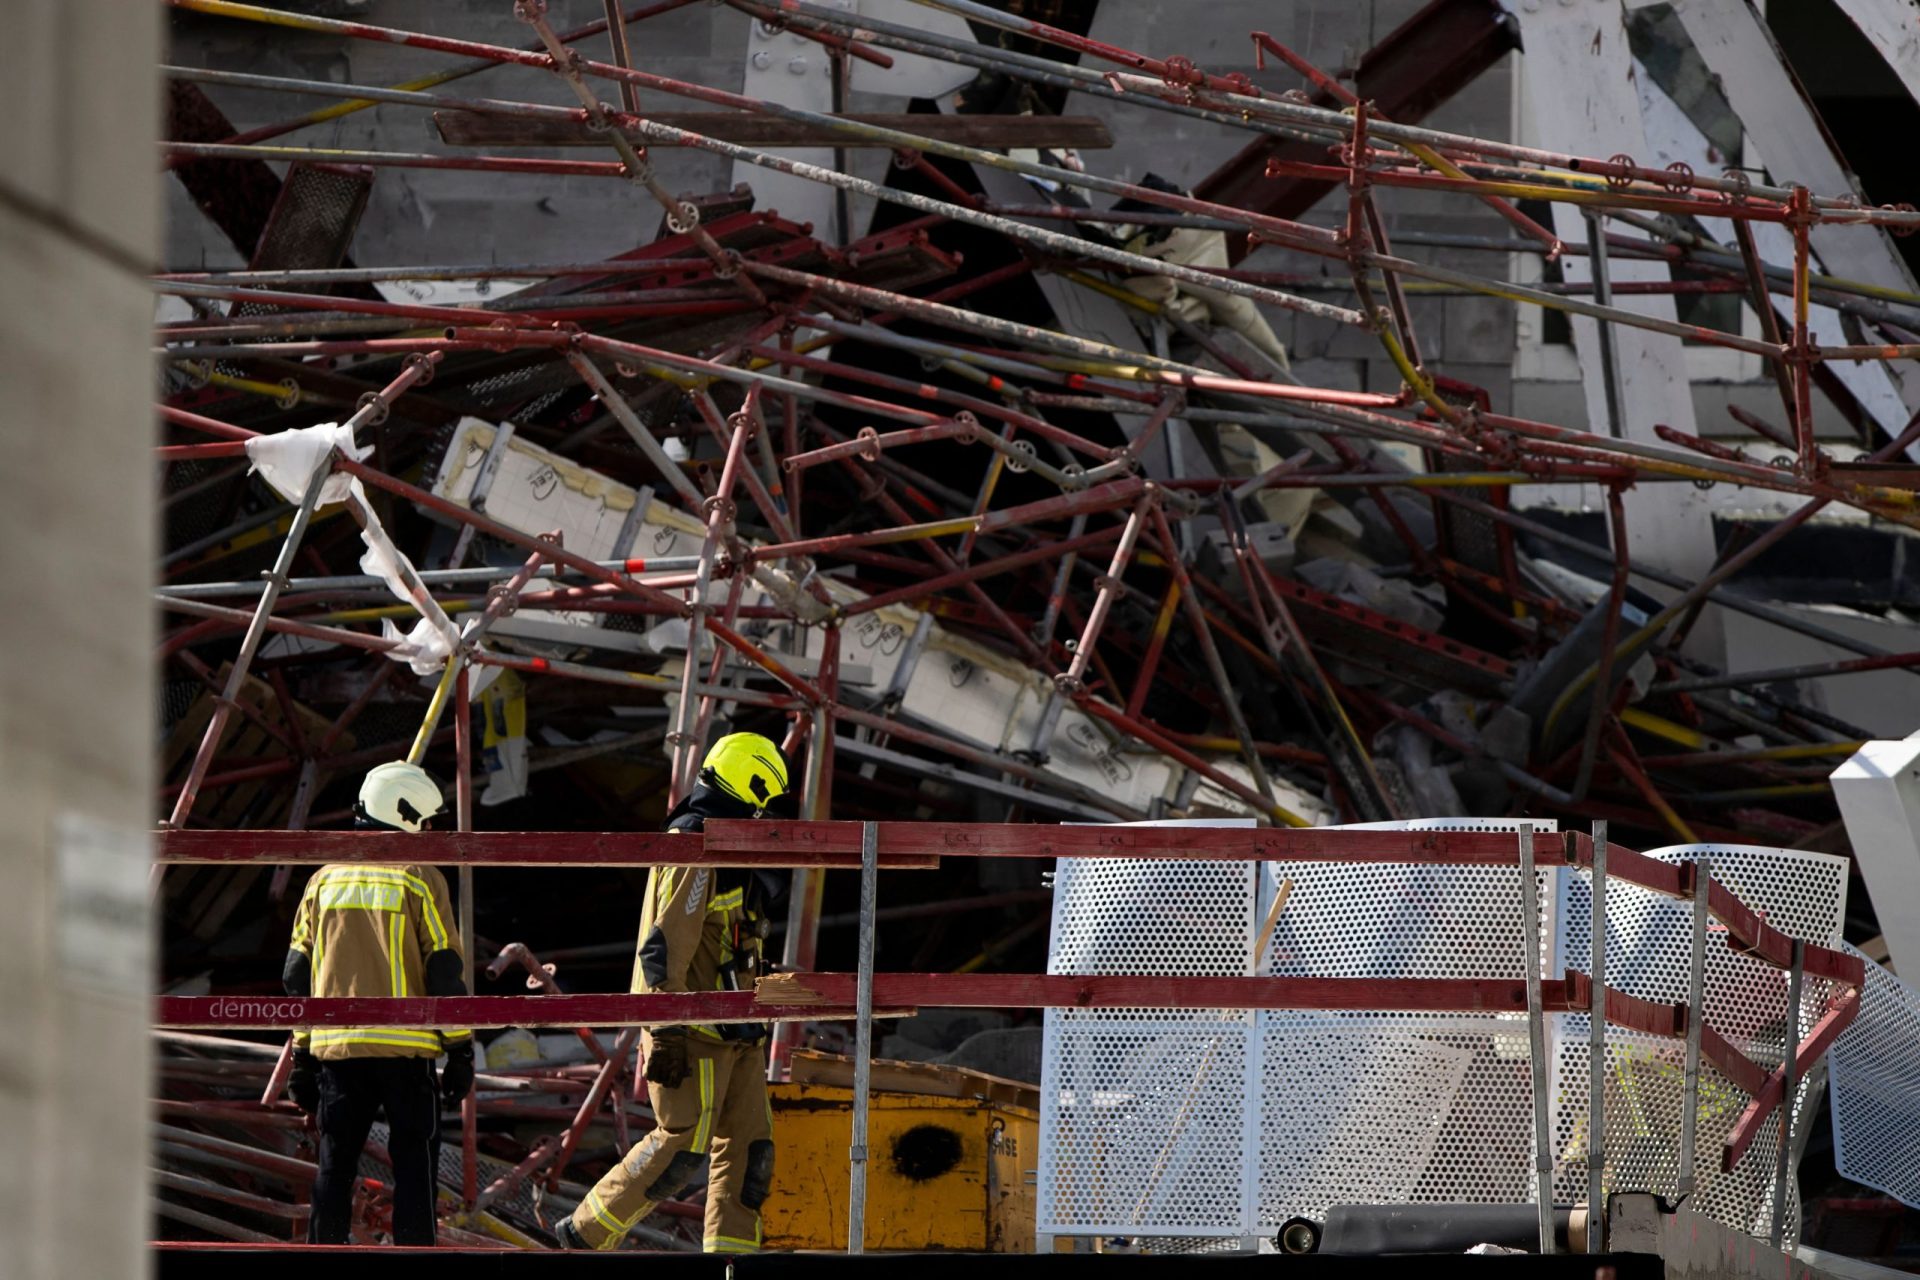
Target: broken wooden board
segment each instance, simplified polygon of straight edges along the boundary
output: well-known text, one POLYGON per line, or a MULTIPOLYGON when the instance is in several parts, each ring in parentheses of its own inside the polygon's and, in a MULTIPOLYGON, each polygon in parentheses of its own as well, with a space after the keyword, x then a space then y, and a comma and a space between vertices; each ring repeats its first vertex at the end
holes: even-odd
MULTIPOLYGON (((870 1085, 875 1091, 967 1099, 985 1099, 999 1105, 1020 1107, 1035 1112, 1039 1110, 1039 1086, 948 1064, 877 1059, 871 1062, 870 1085)), ((797 1048, 791 1057, 791 1079, 795 1083, 853 1087, 854 1063, 850 1057, 797 1048)))

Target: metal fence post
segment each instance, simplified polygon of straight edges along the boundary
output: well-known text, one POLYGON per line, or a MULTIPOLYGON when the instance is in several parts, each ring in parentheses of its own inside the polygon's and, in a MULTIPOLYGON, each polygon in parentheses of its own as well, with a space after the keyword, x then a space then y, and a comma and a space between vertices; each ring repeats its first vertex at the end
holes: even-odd
POLYGON ((851 1141, 848 1252, 855 1255, 863 1252, 867 1194, 867 1165, 868 1113, 870 1089, 875 920, 877 897, 877 823, 870 821, 862 823, 862 857, 854 1073, 851 1141))
POLYGON ((1539 1220, 1540 1254, 1554 1254, 1553 1171, 1547 1102, 1545 1027, 1540 976, 1538 892, 1535 869, 1532 822, 1522 821, 1517 826, 1523 916, 1522 923, 1523 958, 1528 1015, 1529 1052, 1532 1082, 1537 1205, 1539 1220))
POLYGON ((1790 1168, 1795 1102, 1798 1080, 1799 1019, 1804 967, 1805 940, 1794 938, 1790 971, 1784 1033, 1783 1090, 1779 1107, 1777 1152, 1772 1199, 1770 1243, 1775 1249, 1781 1248, 1784 1242, 1787 1182, 1790 1168))
POLYGON ((1706 859, 1695 859, 1692 910, 1692 943, 1683 1085, 1683 1108, 1676 1196, 1683 1201, 1691 1197, 1696 1189, 1696 1140, 1698 1119, 1702 1031, 1704 1024, 1704 976, 1711 868, 1706 859))
POLYGON ((1587 1253, 1603 1252, 1605 1208, 1604 1174, 1605 1164, 1605 1128, 1604 1097, 1607 1066, 1605 988, 1606 916, 1608 824, 1603 819, 1592 824, 1593 860, 1592 868, 1591 941, 1590 1058, 1588 1112, 1588 1138, 1587 1253))

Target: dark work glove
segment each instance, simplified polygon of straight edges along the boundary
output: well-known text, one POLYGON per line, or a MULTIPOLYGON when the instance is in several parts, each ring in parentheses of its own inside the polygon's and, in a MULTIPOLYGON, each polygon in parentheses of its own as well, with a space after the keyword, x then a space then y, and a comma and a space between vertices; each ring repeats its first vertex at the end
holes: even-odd
POLYGON ((686 1031, 678 1028, 666 1028, 650 1033, 644 1078, 648 1081, 669 1089, 677 1087, 686 1080, 690 1072, 686 1031))
POLYGON ((440 1084, 441 1098, 445 1107, 454 1108, 459 1106, 472 1088, 475 1072, 473 1044, 469 1040, 447 1048, 447 1064, 441 1073, 440 1084))
POLYGON ((287 1085, 287 1094, 300 1110, 310 1115, 316 1115, 320 1104, 320 1092, 318 1080, 318 1062, 312 1053, 305 1049, 295 1048, 292 1057, 292 1066, 287 1085))

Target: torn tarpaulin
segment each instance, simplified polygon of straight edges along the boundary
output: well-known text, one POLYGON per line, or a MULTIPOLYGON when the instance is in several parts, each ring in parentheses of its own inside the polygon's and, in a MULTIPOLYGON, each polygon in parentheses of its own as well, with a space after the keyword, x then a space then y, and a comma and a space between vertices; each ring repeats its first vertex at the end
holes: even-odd
MULTIPOLYGON (((287 502, 302 503, 309 480, 325 458, 335 450, 355 461, 363 461, 371 452, 371 446, 357 446, 351 427, 334 422, 250 437, 244 442, 252 473, 256 473, 287 502)), ((359 485, 350 474, 334 472, 325 479, 317 505, 322 507, 346 501, 359 485)))
MULTIPOLYGON (((337 471, 324 480, 317 506, 345 503, 362 527, 362 537, 367 549, 359 562, 362 572, 381 578, 398 600, 422 611, 422 618, 410 631, 403 632, 388 619, 381 622, 384 636, 402 642, 387 653, 390 658, 408 663, 417 674, 430 675, 443 667, 458 641, 458 632, 445 613, 425 592, 414 590, 408 580, 418 581, 411 562, 391 541, 368 502, 357 478, 337 471)), ((351 427, 336 422, 248 438, 245 447, 255 473, 286 500, 300 502, 316 469, 335 451, 357 462, 371 453, 371 446, 357 446, 351 427)))

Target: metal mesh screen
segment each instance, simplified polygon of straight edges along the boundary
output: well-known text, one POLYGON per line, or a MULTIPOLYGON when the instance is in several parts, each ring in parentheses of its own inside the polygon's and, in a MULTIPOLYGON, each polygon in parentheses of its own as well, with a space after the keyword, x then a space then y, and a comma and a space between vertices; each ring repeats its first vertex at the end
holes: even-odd
MULTIPOLYGON (((1294 1214, 1316 1214, 1343 1200, 1515 1201, 1526 1198, 1531 1106, 1524 1020, 1502 1016, 1211 1010, 1049 1011, 1043 1069, 1039 1229, 1042 1233, 1240 1239, 1269 1233, 1294 1214)), ((1521 932, 1518 868, 1395 866, 1310 862, 1261 865, 1075 859, 1058 866, 1050 972, 1192 974, 1266 973, 1332 976, 1511 976, 1531 943, 1521 932), (1251 951, 1281 883, 1293 884, 1256 969, 1251 951)), ((1516 830, 1512 822, 1447 820, 1406 824, 1431 829, 1516 830)))
MULTIPOLYGON (((1463 563, 1487 573, 1500 573, 1501 528, 1492 518, 1477 512, 1436 500, 1434 506, 1453 557, 1463 563)), ((1428 468, 1444 472, 1472 470, 1478 464, 1472 459, 1441 453, 1436 450, 1427 453, 1428 468)), ((1477 500, 1486 500, 1484 491, 1458 489, 1442 491, 1477 500)))
MULTIPOLYGON (((1676 1192, 1684 1089, 1684 1047, 1681 1043, 1609 1028, 1605 1082, 1604 1184, 1608 1191, 1676 1192)), ((1847 885, 1847 860, 1820 853, 1702 843, 1651 850, 1648 855, 1665 862, 1707 858, 1717 879, 1789 935, 1833 946, 1840 941, 1847 885)), ((1735 1229, 1765 1237, 1769 1231, 1779 1129, 1777 1113, 1731 1172, 1720 1173, 1721 1145, 1749 1099, 1708 1063, 1702 1063, 1696 1144, 1694 1208, 1735 1229)), ((1664 1002, 1687 1001, 1691 946, 1691 903, 1664 899, 1615 880, 1607 890, 1606 983, 1633 996, 1664 1002)), ((1724 926, 1710 922, 1705 971, 1705 1019, 1745 1054, 1770 1071, 1785 1059, 1787 976, 1782 970, 1727 948, 1724 926)), ((1588 1017, 1570 1014, 1560 1021, 1551 1077, 1556 1193, 1564 1201, 1585 1199, 1590 1049, 1588 1017)), ((1552 969, 1591 967, 1591 877, 1580 872, 1563 877, 1552 969)), ((1812 978, 1804 983, 1796 1041, 1807 1033, 1838 989, 1812 978)), ((1796 1096, 1796 1131, 1804 1137, 1806 1117, 1818 1106, 1820 1082, 1817 1072, 1803 1079, 1796 1096)), ((1797 1189, 1789 1169, 1785 1239, 1792 1243, 1799 1219, 1797 1189)))
POLYGON ((1842 1175, 1886 1192, 1913 1207, 1920 1208, 1920 992, 1865 956, 1866 981, 1859 1018, 1837 1041, 1831 1053, 1832 1112, 1837 1168, 1842 1175))
MULTIPOLYGON (((1292 1215, 1318 1216, 1336 1202, 1514 1203, 1532 1200, 1532 1091, 1525 1015, 1199 1010, 1050 1012, 1044 1061, 1039 1223, 1041 1233, 1236 1240, 1269 1234, 1292 1215)), ((1273 974, 1368 977, 1496 977, 1516 975, 1531 948, 1550 975, 1589 964, 1590 880, 1553 865, 1539 870, 1540 932, 1523 933, 1518 868, 1297 863, 1246 865, 1063 860, 1057 878, 1051 972, 1237 974, 1282 881, 1293 885, 1256 971, 1273 974)), ((1609 1029, 1605 1140, 1608 1189, 1673 1192, 1676 1180, 1684 1045, 1609 1029)), ((1667 862, 1706 855, 1720 880, 1790 935, 1836 942, 1844 912, 1845 862, 1825 855, 1716 845, 1653 850, 1667 862)), ((1608 983, 1643 999, 1685 1001, 1691 950, 1691 908, 1617 881, 1609 889, 1608 983)), ((1772 1120, 1731 1175, 1718 1175, 1720 1145, 1748 1098, 1708 1064, 1702 1065, 1696 1207, 1737 1230, 1766 1235, 1778 1128, 1772 1120)), ((1707 950, 1708 1020, 1744 1052, 1769 1069, 1783 1058, 1786 974, 1728 949, 1717 925, 1707 950)), ((1548 1019, 1550 1116, 1557 1201, 1580 1202, 1586 1196, 1587 1026, 1583 1015, 1548 1019)), ((1511 821, 1436 820, 1374 826, 1513 831, 1511 821)), ((1808 980, 1798 1034, 1808 1031, 1834 990, 1808 980)), ((1801 1118, 1818 1102, 1819 1072, 1798 1097, 1801 1118)))
MULTIPOLYGON (((1245 1100, 1254 1020, 1241 1011, 1193 1009, 1048 1010, 1042 1068, 1043 1127, 1038 1216, 1041 1223, 1061 1222, 1084 1234, 1237 1236, 1244 1214, 1240 1191, 1246 1144, 1245 1100)), ((1061 861, 1056 878, 1049 972, 1243 976, 1253 970, 1255 866, 1245 862, 1185 862, 1159 865, 1121 860, 1070 859, 1061 861)))
MULTIPOLYGON (((1346 1202, 1510 1203, 1531 1199, 1532 1089, 1523 1015, 1274 1011, 1261 1015, 1269 1068, 1260 1091, 1259 1206, 1252 1230, 1267 1235, 1292 1215, 1321 1217, 1331 1205, 1346 1202)), ((1522 972, 1530 949, 1540 959, 1540 935, 1523 931, 1521 881, 1515 867, 1453 867, 1302 862, 1268 864, 1263 870, 1274 886, 1291 879, 1292 890, 1260 972, 1300 976, 1466 978, 1510 977, 1522 972)), ((1368 824, 1362 828, 1516 832, 1519 824, 1505 820, 1436 819, 1368 824)), ((1554 870, 1536 871, 1537 901, 1544 913, 1552 908, 1554 870)), ((1536 836, 1557 830, 1552 822, 1536 822, 1536 836)))
MULTIPOLYGON (((344 261, 370 193, 374 174, 365 168, 296 162, 289 166, 279 197, 248 265, 253 270, 336 267, 344 261)), ((235 314, 259 314, 276 309, 243 303, 235 309, 235 314)))

